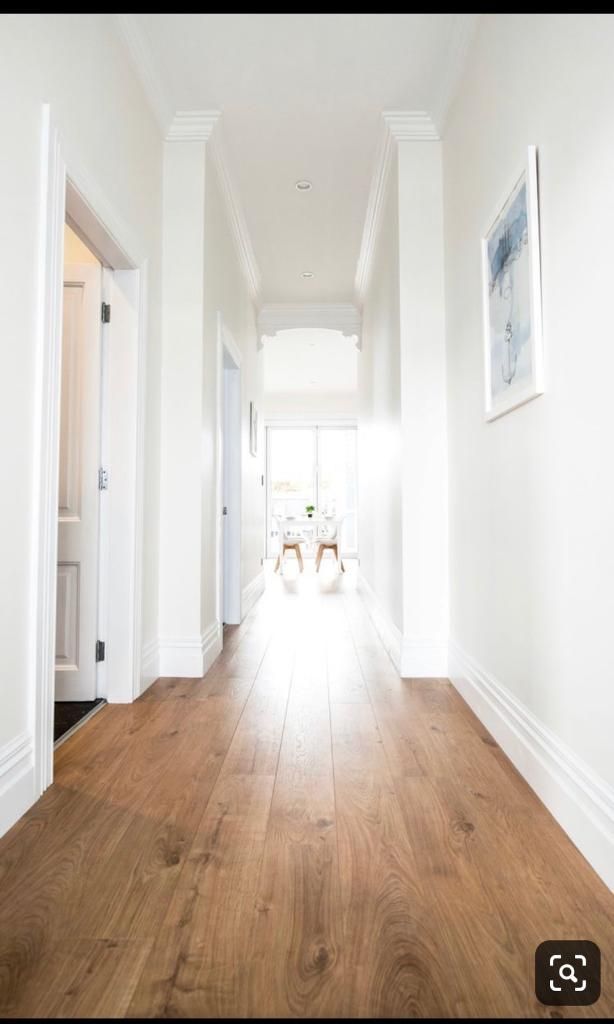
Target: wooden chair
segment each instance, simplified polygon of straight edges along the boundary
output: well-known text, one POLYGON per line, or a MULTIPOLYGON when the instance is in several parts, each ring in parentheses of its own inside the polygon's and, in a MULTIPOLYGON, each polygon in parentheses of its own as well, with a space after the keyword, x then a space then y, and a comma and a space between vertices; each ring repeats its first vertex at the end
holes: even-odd
POLYGON ((279 571, 283 572, 283 566, 286 550, 294 550, 299 566, 300 572, 303 573, 304 567, 300 545, 304 542, 304 538, 293 524, 280 517, 274 516, 275 520, 278 526, 280 548, 275 567, 275 572, 279 571))
POLYGON ((316 572, 319 572, 320 565, 324 554, 327 549, 332 551, 342 572, 346 572, 340 555, 339 548, 341 537, 341 531, 342 519, 337 519, 332 523, 321 528, 324 532, 317 537, 318 549, 316 557, 316 572))

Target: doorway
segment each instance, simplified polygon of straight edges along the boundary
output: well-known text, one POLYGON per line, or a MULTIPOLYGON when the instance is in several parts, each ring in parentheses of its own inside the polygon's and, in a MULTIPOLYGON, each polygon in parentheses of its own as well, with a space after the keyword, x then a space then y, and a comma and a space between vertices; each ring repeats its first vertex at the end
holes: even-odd
POLYGON ((279 547, 278 532, 275 516, 302 516, 308 504, 324 514, 342 515, 341 550, 342 557, 355 558, 358 552, 357 523, 357 431, 354 425, 293 425, 268 425, 266 430, 267 440, 267 528, 266 549, 268 558, 277 557, 279 547))
POLYGON ((241 620, 241 388, 240 355, 228 333, 224 330, 221 342, 221 396, 222 402, 221 421, 222 510, 221 566, 220 567, 222 624, 239 624, 241 620))
POLYGON ((104 656, 104 643, 99 637, 99 623, 104 611, 100 602, 101 501, 104 483, 101 456, 103 404, 103 347, 106 328, 103 301, 103 268, 101 262, 85 242, 66 223, 64 233, 63 309, 60 396, 60 426, 58 504, 58 540, 56 606, 54 722, 54 743, 61 741, 104 703, 99 668, 104 656))
MULTIPOLYGON (((152 682, 143 661, 141 627, 143 550, 147 276, 147 247, 139 233, 126 223, 114 204, 100 190, 86 168, 67 167, 62 140, 49 105, 42 106, 41 239, 37 309, 38 336, 36 386, 38 469, 35 481, 34 562, 35 587, 32 613, 37 638, 31 664, 34 686, 34 794, 38 798, 53 781, 57 635, 58 561, 75 561, 58 557, 59 466, 62 383, 64 272, 64 227, 67 222, 102 266, 103 296, 108 285, 110 298, 110 323, 102 374, 104 419, 101 437, 103 465, 109 473, 109 497, 98 510, 103 522, 99 566, 98 636, 105 644, 105 661, 97 666, 97 694, 112 703, 130 703, 152 682)), ((69 644, 62 639, 64 655, 70 654, 69 644)))

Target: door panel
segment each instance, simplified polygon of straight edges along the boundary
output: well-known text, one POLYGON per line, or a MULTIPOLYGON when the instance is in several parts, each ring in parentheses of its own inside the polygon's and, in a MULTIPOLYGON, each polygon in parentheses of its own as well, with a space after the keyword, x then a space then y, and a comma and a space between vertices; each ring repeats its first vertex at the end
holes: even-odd
POLYGON ((96 670, 95 649, 97 634, 99 515, 98 467, 100 450, 101 309, 101 267, 94 265, 67 265, 65 269, 64 294, 58 519, 58 555, 56 629, 56 700, 92 700, 96 698, 96 670))

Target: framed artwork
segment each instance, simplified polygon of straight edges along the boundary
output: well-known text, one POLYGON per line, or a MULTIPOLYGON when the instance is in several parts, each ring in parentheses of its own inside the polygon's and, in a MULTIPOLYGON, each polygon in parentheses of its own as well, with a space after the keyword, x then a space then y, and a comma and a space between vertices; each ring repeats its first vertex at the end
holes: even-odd
POLYGON ((485 379, 485 411, 487 420, 493 420, 544 393, 538 203, 537 162, 536 147, 530 146, 528 152, 527 164, 510 189, 482 239, 483 304, 485 379))
POLYGON ((257 456, 258 452, 258 414, 254 402, 250 402, 249 440, 250 450, 250 454, 253 456, 257 456))

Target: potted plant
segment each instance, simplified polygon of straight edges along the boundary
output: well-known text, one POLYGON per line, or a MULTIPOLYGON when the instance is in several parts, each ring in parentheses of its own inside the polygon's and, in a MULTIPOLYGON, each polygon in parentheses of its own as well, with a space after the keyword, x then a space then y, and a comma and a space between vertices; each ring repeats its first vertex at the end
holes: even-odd
POLYGON ((312 517, 315 510, 315 506, 311 505, 307 505, 305 508, 306 513, 309 518, 311 518, 312 517))

